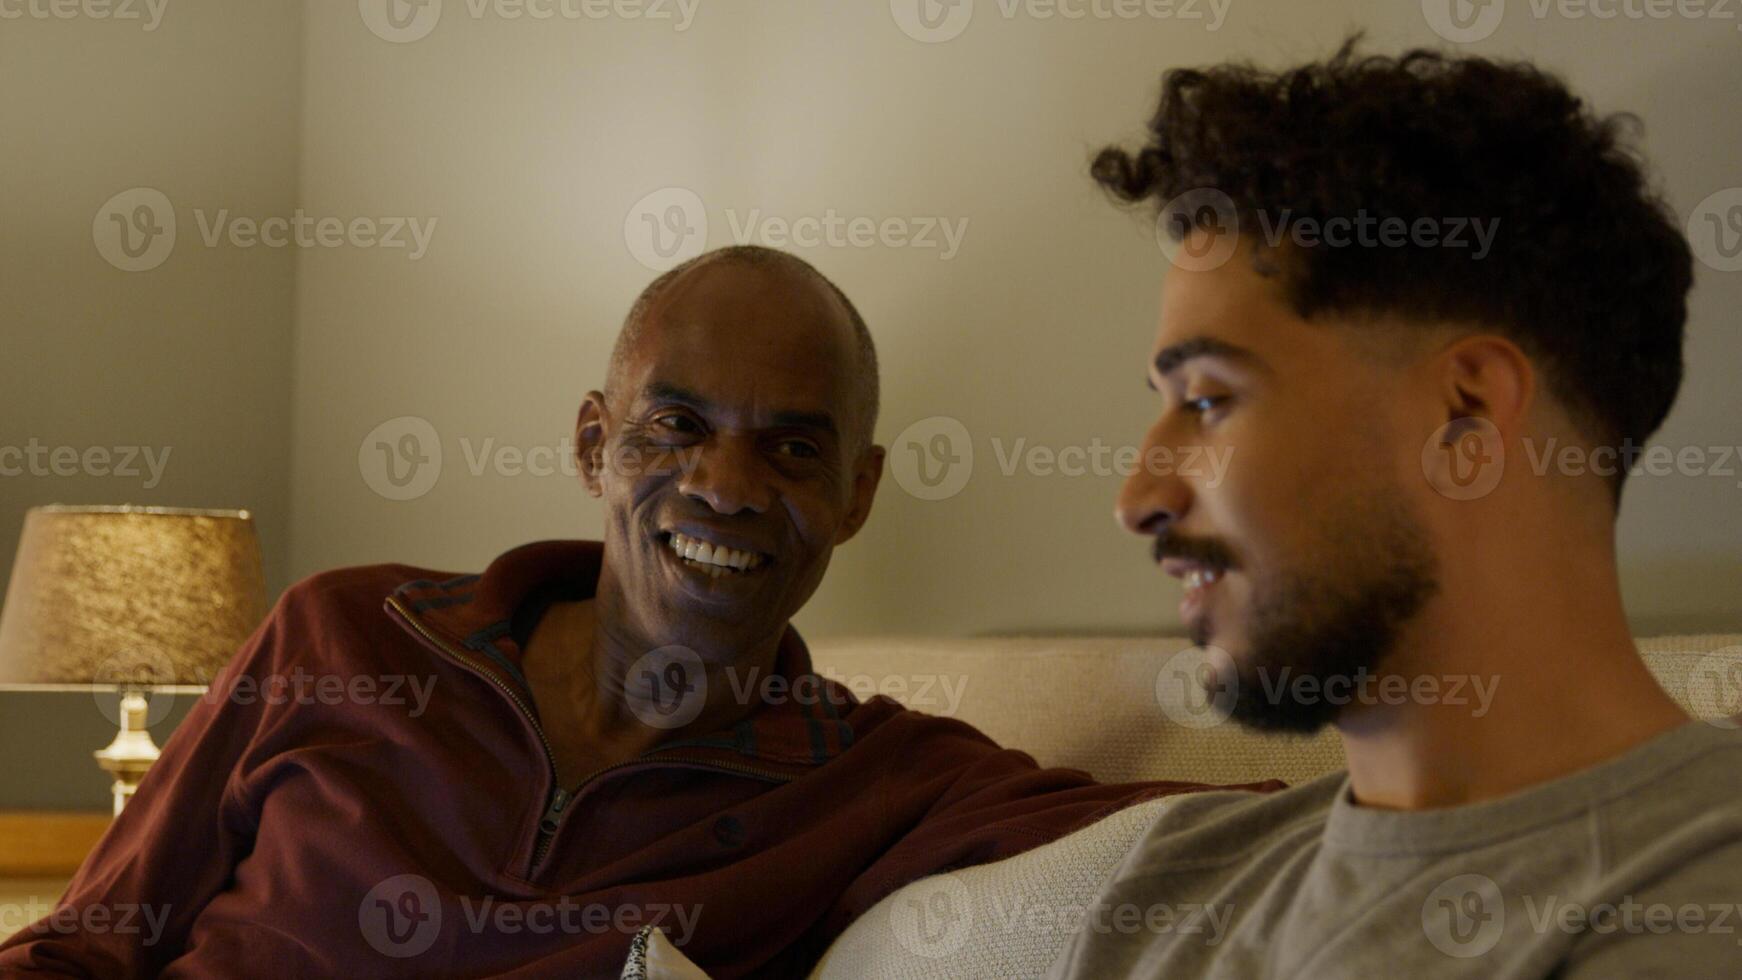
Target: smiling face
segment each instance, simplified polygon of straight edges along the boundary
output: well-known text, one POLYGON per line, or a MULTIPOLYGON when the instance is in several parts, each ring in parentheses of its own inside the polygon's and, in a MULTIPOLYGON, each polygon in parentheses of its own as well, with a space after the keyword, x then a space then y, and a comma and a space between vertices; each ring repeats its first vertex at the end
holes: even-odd
POLYGON ((1412 375, 1391 341, 1352 325, 1301 320, 1286 303, 1280 278, 1254 270, 1250 241, 1214 270, 1169 269, 1149 371, 1149 382, 1161 396, 1161 415, 1144 437, 1145 457, 1163 447, 1184 463, 1172 469, 1139 468, 1122 487, 1117 516, 1132 532, 1151 537, 1163 570, 1186 581, 1181 615, 1195 642, 1225 651, 1237 670, 1232 716, 1254 727, 1311 732, 1337 717, 1335 707, 1323 698, 1307 705, 1269 696, 1279 679, 1352 677, 1375 668, 1436 589, 1436 549, 1417 513, 1427 487, 1418 470, 1421 442, 1408 417, 1412 400, 1401 396, 1412 375), (1225 474, 1189 462, 1207 452, 1228 458, 1225 474))
POLYGON ((865 410, 855 372, 862 370, 850 313, 824 282, 793 268, 720 260, 698 265, 667 285, 648 308, 606 396, 594 391, 583 406, 577 432, 587 487, 606 504, 606 573, 599 590, 635 634, 653 646, 682 643, 706 659, 727 660, 775 639, 820 584, 834 547, 855 534, 869 513, 884 454, 862 434, 865 410))

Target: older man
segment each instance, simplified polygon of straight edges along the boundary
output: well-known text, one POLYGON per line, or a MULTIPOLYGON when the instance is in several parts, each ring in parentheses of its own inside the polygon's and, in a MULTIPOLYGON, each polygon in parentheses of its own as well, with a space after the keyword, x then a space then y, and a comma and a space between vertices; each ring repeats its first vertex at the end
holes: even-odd
POLYGON ((575 432, 585 486, 605 507, 604 542, 539 542, 500 555, 480 577, 385 565, 326 572, 295 585, 170 742, 133 802, 82 868, 57 912, 0 948, 0 970, 91 975, 614 976, 638 927, 656 921, 714 977, 802 976, 845 923, 899 885, 935 870, 1001 858, 1070 831, 1115 806, 1197 786, 1100 786, 1076 770, 1046 770, 961 723, 907 711, 884 697, 860 704, 843 688, 812 675, 806 648, 787 623, 817 588, 834 548, 856 535, 869 515, 884 456, 870 439, 878 405, 875 354, 862 320, 841 292, 800 259, 745 247, 710 254, 657 280, 636 303, 615 349, 604 391, 586 395, 575 432), (292 676, 369 680, 369 698, 260 697, 292 676), (397 680, 429 692, 427 712, 378 696, 397 680), (150 931, 113 929, 122 913, 150 931))

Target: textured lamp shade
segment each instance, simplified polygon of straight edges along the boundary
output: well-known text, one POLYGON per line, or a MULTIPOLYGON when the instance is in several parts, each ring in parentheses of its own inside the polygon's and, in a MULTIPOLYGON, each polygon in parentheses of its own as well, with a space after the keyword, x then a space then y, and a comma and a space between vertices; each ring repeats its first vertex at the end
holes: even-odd
POLYGON ((245 511, 210 511, 161 508, 48 506, 29 509, 0 619, 0 686, 93 685, 104 687, 205 685, 266 616, 266 602, 260 550, 253 522, 245 511))

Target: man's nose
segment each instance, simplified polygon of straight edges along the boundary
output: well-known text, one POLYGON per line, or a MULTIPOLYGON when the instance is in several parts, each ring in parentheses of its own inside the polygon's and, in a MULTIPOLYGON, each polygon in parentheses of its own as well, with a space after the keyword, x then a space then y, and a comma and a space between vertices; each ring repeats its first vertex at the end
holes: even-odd
POLYGON ((1160 444, 1153 430, 1145 440, 1137 467, 1124 481, 1116 503, 1115 518, 1127 531, 1144 536, 1155 536, 1182 519, 1191 505, 1192 493, 1190 486, 1171 466, 1164 465, 1159 461, 1178 457, 1177 451, 1170 457, 1152 451, 1160 444))
POLYGON ((679 492, 692 499, 704 502, 717 513, 729 515, 745 511, 762 514, 770 507, 773 493, 766 479, 766 472, 754 446, 743 445, 740 439, 717 439, 702 447, 694 458, 694 464, 679 481, 679 492))

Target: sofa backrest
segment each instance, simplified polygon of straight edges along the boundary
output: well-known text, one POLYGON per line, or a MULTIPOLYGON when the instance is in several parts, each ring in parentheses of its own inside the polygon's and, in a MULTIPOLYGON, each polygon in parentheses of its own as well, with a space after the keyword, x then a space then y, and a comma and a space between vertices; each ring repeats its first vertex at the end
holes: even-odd
MULTIPOLYGON (((1275 777, 1295 784, 1343 767, 1342 746, 1333 730, 1308 739, 1253 734, 1209 711, 1200 689, 1190 681, 1194 655, 1183 638, 1063 638, 883 639, 823 640, 812 645, 816 671, 844 682, 860 694, 883 692, 919 711, 956 717, 978 728, 1003 745, 1025 750, 1042 765, 1081 768, 1105 783, 1173 779, 1237 784, 1275 777)), ((1667 691, 1698 717, 1742 714, 1742 634, 1657 637, 1638 641, 1644 659, 1667 691)), ((1456 692, 1448 682, 1436 696, 1465 698, 1479 711, 1481 693, 1473 683, 1456 692)))

